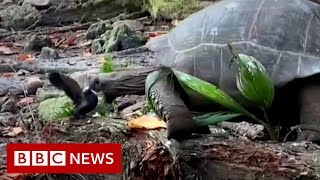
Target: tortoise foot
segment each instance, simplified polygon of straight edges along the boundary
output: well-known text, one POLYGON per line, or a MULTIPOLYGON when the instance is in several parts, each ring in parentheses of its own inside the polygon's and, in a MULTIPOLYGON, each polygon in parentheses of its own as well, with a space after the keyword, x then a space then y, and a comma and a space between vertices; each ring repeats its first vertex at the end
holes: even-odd
POLYGON ((181 90, 175 85, 179 85, 167 76, 163 76, 162 71, 156 71, 149 74, 146 80, 146 91, 147 95, 152 103, 154 109, 158 116, 160 116, 167 124, 167 137, 170 141, 170 139, 180 140, 192 138, 191 137, 195 127, 195 125, 192 114, 187 107, 182 99, 180 94, 181 90))
POLYGON ((320 89, 320 85, 316 84, 309 84, 305 86, 302 89, 300 96, 300 105, 301 103, 300 112, 300 126, 301 132, 298 132, 298 135, 297 140, 300 141, 307 141, 312 142, 319 143, 320 137, 320 93, 319 95, 320 89))
POLYGON ((311 142, 315 143, 320 144, 320 128, 315 127, 311 125, 301 125, 300 129, 302 130, 299 132, 298 133, 297 141, 304 141, 311 142))
POLYGON ((300 132, 298 136, 297 141, 303 141, 312 142, 318 144, 320 144, 320 133, 318 132, 317 132, 310 130, 305 130, 301 132, 300 132))

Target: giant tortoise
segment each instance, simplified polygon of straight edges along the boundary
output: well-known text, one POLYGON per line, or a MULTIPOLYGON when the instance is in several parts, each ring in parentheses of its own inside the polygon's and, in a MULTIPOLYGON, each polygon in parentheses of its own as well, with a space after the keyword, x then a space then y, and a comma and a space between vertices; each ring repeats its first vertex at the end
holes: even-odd
MULTIPOLYGON (((269 114, 276 122, 289 127, 300 122, 301 130, 296 140, 320 141, 320 74, 320 25, 320 4, 307 0, 222 0, 189 16, 167 34, 150 40, 144 47, 153 53, 160 66, 170 67, 197 77, 215 85, 240 102, 249 109, 254 107, 250 102, 246 102, 236 86, 237 65, 228 66, 232 55, 229 50, 227 44, 231 44, 235 52, 253 56, 265 66, 275 85, 275 99, 269 114)), ((145 67, 145 68, 135 69, 98 75, 93 82, 96 91, 102 91, 108 100, 112 102, 116 97, 126 94, 143 94, 147 88, 151 87, 148 93, 155 102, 160 115, 167 121, 168 129, 168 138, 176 138, 186 137, 196 130, 191 111, 196 110, 215 111, 218 106, 210 104, 198 94, 191 92, 184 92, 169 79, 164 78, 152 84, 162 69, 145 67)))

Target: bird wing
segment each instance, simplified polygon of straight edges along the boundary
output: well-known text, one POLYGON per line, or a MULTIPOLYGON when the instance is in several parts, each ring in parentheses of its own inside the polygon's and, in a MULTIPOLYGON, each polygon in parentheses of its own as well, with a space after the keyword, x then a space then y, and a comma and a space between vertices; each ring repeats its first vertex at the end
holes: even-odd
POLYGON ((82 95, 82 90, 78 83, 75 80, 68 76, 61 73, 55 72, 49 74, 49 81, 57 88, 64 91, 65 92, 67 96, 71 98, 75 105, 79 105, 81 103, 82 95))

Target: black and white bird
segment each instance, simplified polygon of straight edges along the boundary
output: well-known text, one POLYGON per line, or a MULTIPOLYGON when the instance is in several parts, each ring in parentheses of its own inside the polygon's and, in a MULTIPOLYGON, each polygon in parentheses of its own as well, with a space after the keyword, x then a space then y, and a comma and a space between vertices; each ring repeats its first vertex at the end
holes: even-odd
POLYGON ((53 86, 54 85, 57 88, 64 91, 67 96, 72 100, 75 106, 73 114, 73 116, 70 120, 76 120, 83 117, 84 116, 88 113, 95 109, 98 103, 98 97, 96 92, 90 87, 86 87, 82 89, 81 88, 80 86, 75 80, 68 76, 64 74, 56 72, 52 72, 54 73, 49 73, 49 80, 53 86))

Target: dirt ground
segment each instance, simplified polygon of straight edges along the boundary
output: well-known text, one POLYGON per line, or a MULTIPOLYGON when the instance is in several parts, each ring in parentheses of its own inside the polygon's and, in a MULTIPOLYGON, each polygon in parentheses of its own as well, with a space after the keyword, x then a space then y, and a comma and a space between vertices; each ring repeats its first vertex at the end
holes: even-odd
MULTIPOLYGON (((46 67, 62 65, 71 71, 77 71, 77 68, 86 67, 83 69, 99 68, 102 54, 92 54, 92 40, 86 38, 86 33, 90 25, 96 22, 81 23, 75 22, 70 24, 57 27, 53 26, 42 26, 29 30, 23 30, 17 31, 12 29, 0 31, 0 108, 0 143, 1 149, 5 148, 5 143, 20 142, 26 143, 37 142, 100 142, 105 140, 97 138, 97 130, 101 125, 102 122, 96 119, 77 127, 72 127, 71 135, 68 123, 54 122, 48 122, 39 120, 37 109, 39 102, 36 97, 37 90, 41 88, 45 91, 50 89, 54 89, 47 79, 46 72, 39 72, 37 68, 24 68, 21 64, 31 67, 36 64, 42 64, 46 67), (37 48, 38 41, 34 42, 29 38, 34 34, 41 35, 47 38, 39 43, 49 41, 50 43, 37 48), (44 46, 50 46, 49 56, 42 56, 47 53, 42 52, 44 46), (75 70, 71 69, 76 66, 75 70), (54 57, 58 54, 57 58, 54 57)), ((140 30, 145 38, 151 38, 167 32, 176 25, 177 21, 172 20, 170 21, 158 20, 154 23, 150 23, 153 19, 149 16, 144 16, 132 20, 138 22, 144 27, 140 30)), ((138 58, 133 55, 116 56, 114 59, 115 64, 129 61, 133 64, 142 65, 147 65, 151 63, 149 56, 140 54, 138 58)), ((0 157, 0 178, 15 179, 26 179, 32 175, 14 174, 6 174, 6 159, 5 150, 2 150, 0 157)), ((134 101, 133 105, 137 103, 145 101, 145 96, 126 96, 117 100, 114 108, 123 102, 134 101)), ((1 9, 6 9, 3 5, 1 9)))

